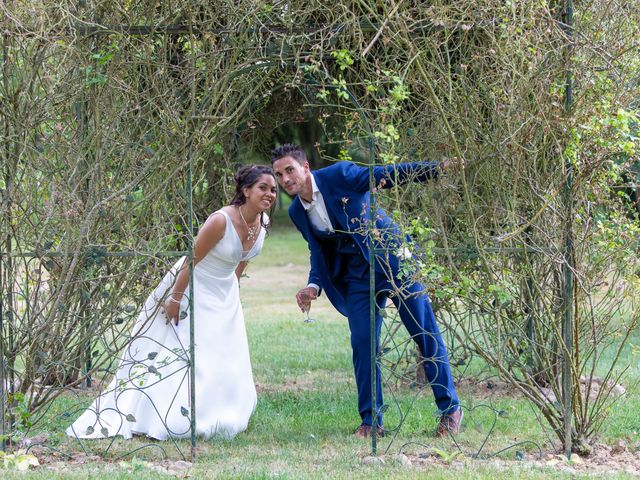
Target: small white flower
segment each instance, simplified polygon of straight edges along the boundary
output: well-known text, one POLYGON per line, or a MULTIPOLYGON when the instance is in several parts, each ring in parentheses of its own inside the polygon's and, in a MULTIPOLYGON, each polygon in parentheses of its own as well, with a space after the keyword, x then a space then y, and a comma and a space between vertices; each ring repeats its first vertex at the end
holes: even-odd
POLYGON ((407 260, 411 258, 412 258, 412 254, 409 248, 405 245, 406 246, 402 246, 396 253, 396 256, 401 260, 407 260))

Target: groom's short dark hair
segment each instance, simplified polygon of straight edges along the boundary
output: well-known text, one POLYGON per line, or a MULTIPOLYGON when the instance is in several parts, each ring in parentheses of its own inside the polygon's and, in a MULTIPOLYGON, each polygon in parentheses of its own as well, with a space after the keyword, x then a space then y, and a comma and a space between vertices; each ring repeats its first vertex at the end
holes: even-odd
POLYGON ((283 145, 272 150, 271 155, 271 160, 272 164, 282 158, 289 156, 296 160, 298 163, 303 164, 307 161, 307 157, 305 152, 303 148, 297 145, 288 143, 283 145))

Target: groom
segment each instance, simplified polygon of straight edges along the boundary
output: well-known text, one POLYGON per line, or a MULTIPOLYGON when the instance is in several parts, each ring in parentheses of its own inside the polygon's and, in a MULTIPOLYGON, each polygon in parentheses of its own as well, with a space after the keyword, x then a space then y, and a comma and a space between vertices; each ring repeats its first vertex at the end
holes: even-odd
MULTIPOLYGON (((369 216, 369 169, 349 162, 338 162, 321 170, 311 171, 304 150, 296 145, 286 144, 273 150, 271 161, 279 184, 288 194, 295 197, 289 209, 290 217, 307 242, 310 250, 310 271, 308 285, 297 293, 296 298, 299 307, 305 312, 323 289, 334 307, 348 318, 358 394, 358 407, 362 422, 354 434, 363 438, 370 436, 373 422, 371 387, 370 295, 369 251, 366 226, 369 216)), ((459 431, 463 413, 459 404, 449 365, 446 349, 440 333, 424 286, 418 283, 407 285, 398 277, 398 259, 393 252, 403 240, 398 234, 397 227, 381 209, 374 215, 378 246, 393 247, 386 257, 377 255, 375 272, 376 312, 376 351, 378 347, 382 320, 379 312, 390 295, 406 328, 418 345, 425 361, 424 366, 427 379, 431 385, 441 416, 435 435, 455 434, 459 431), (397 285, 402 285, 402 292, 398 291, 397 285)), ((389 188, 404 181, 424 182, 438 174, 438 164, 427 162, 374 167, 375 184, 379 188, 389 188)), ((376 402, 378 413, 377 435, 384 435, 380 410, 383 402, 379 367, 376 373, 376 402)))

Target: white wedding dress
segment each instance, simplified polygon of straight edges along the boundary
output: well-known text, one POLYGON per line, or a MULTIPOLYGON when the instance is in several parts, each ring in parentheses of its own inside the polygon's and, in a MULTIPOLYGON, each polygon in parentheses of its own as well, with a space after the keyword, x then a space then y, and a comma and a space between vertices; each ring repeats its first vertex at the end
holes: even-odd
MULTIPOLYGON (((177 269, 182 265, 182 258, 170 270, 146 301, 132 332, 134 338, 126 348, 114 379, 95 401, 67 430, 68 436, 82 438, 103 438, 119 435, 129 439, 133 434, 144 434, 157 439, 190 437, 189 342, 190 316, 180 321, 178 326, 166 323, 166 318, 160 307, 172 287, 177 269)), ((266 231, 262 227, 255 243, 247 253, 226 211, 218 210, 226 219, 226 229, 223 237, 194 268, 195 384, 196 434, 208 438, 215 436, 229 438, 246 429, 257 400, 235 270, 240 262, 254 257, 261 251, 266 231)), ((187 297, 191 294, 188 289, 181 303, 181 311, 188 315, 189 309, 187 297)))

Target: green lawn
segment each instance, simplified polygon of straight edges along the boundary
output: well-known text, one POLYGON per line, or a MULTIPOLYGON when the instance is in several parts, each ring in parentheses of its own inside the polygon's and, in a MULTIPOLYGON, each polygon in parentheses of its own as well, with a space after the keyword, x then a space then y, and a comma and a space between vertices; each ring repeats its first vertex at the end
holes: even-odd
MULTIPOLYGON (((247 431, 232 440, 199 441, 197 448, 197 462, 189 472, 192 478, 399 478, 462 479, 569 478, 588 475, 589 468, 565 471, 528 462, 535 459, 538 448, 549 452, 551 435, 537 419, 535 410, 525 401, 513 395, 480 390, 463 383, 459 393, 467 410, 463 431, 454 443, 451 439, 434 439, 431 435, 436 425, 436 409, 430 389, 420 391, 404 386, 392 392, 389 387, 385 391, 389 409, 385 418, 390 430, 407 414, 400 432, 378 440, 378 452, 385 460, 384 465, 366 465, 362 459, 371 453, 371 443, 355 439, 350 433, 359 425, 347 320, 336 312, 323 296, 313 305, 311 314, 316 323, 306 324, 294 301, 294 293, 305 285, 308 268, 307 247, 299 235, 279 218, 267 241, 262 255, 251 264, 243 281, 241 291, 259 400, 247 431), (472 454, 486 455, 517 444, 495 460, 474 460, 472 454), (404 465, 395 455, 402 451, 408 454, 413 465, 404 465), (453 462, 448 466, 441 457, 448 457, 453 462), (518 462, 515 456, 523 456, 526 462, 518 462), (465 454, 454 458, 458 450, 465 454)), ((114 457, 146 444, 138 439, 115 442, 106 461, 91 455, 105 451, 107 441, 87 442, 90 453, 73 453, 73 461, 47 452, 45 460, 49 466, 29 472, 28 478, 158 478, 158 467, 180 458, 170 442, 156 442, 132 455, 113 462, 114 457), (163 453, 159 448, 164 448, 169 460, 162 461, 163 453)), ((611 443, 625 438, 631 443, 638 440, 640 399, 637 390, 633 390, 613 409, 602 439, 611 443)), ((46 430, 59 434, 74 416, 59 416, 73 401, 67 398, 59 401, 52 408, 46 430)), ((73 441, 60 438, 59 449, 63 452, 82 452, 73 441)), ((626 375, 630 382, 640 379, 640 368, 635 363, 626 375)), ((181 440, 178 445, 188 454, 189 444, 181 440)), ((9 478, 21 478, 23 474, 7 472, 9 478)), ((622 363, 634 362, 630 352, 622 363)), ((620 472, 614 478, 632 478, 620 472)), ((633 343, 640 341, 637 331, 633 343)), ((94 392, 84 398, 88 403, 94 392)))

